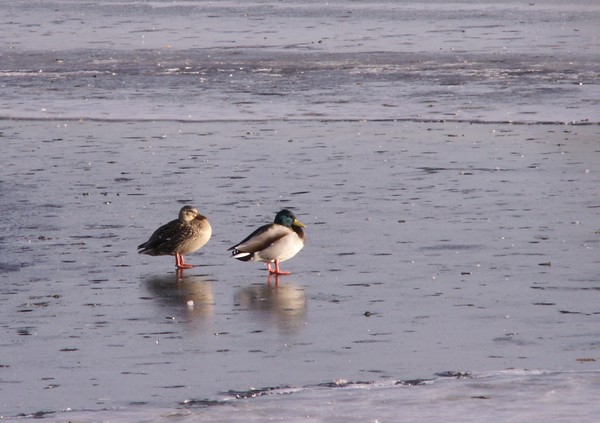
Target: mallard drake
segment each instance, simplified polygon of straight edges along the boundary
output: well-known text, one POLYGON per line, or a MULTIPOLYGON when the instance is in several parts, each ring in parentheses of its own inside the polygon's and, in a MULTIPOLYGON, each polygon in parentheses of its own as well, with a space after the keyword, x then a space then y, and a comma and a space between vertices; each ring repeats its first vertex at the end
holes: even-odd
POLYGON ((188 255, 198 250, 208 242, 212 233, 212 228, 206 217, 202 215, 192 206, 186 205, 180 210, 178 219, 172 221, 160 227, 150 236, 149 240, 138 246, 138 253, 154 256, 167 255, 174 255, 176 260, 176 267, 179 269, 188 269, 193 267, 193 265, 184 263, 184 255, 188 255))
POLYGON ((232 257, 242 261, 257 261, 266 262, 269 274, 284 275, 288 275, 291 273, 283 271, 279 268, 279 263, 295 256, 304 247, 305 237, 303 229, 306 226, 298 220, 290 210, 285 209, 278 212, 273 223, 260 227, 239 243, 227 249, 232 252, 232 257), (275 269, 272 269, 271 265, 274 261, 275 269))

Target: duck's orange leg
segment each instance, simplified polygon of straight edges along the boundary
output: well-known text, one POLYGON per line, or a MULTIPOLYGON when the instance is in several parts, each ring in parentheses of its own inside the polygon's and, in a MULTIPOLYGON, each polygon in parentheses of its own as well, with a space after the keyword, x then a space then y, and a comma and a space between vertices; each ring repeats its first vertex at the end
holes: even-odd
POLYGON ((176 267, 179 269, 189 269, 194 267, 194 266, 190 264, 186 264, 184 261, 184 257, 180 254, 176 254, 175 256, 176 260, 176 267))
POLYGON ((281 275, 289 275, 292 273, 290 272, 280 270, 279 265, 279 260, 275 260, 275 269, 273 270, 270 265, 270 263, 268 263, 268 267, 269 271, 270 274, 281 275))

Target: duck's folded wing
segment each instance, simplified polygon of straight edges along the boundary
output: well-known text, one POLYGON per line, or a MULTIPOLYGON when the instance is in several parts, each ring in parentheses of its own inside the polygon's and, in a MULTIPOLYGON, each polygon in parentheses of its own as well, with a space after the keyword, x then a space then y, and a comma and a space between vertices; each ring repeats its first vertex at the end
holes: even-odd
POLYGON ((144 249, 149 250, 156 249, 161 251, 163 250, 167 251, 174 245, 180 242, 182 238, 189 234, 189 229, 178 220, 174 220, 158 228, 150 237, 148 241, 138 247, 138 249, 144 249))
POLYGON ((236 250, 242 252, 252 253, 263 250, 276 241, 293 232, 292 229, 282 225, 276 224, 268 224, 270 225, 265 225, 259 228, 238 244, 228 249, 231 250, 236 250))

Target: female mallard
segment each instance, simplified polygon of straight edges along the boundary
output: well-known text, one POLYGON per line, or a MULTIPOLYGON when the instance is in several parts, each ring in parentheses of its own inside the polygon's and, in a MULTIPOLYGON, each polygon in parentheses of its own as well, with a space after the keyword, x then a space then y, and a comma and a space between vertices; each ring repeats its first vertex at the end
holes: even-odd
POLYGON ((303 248, 305 239, 303 228, 305 225, 299 221, 291 211, 284 209, 277 214, 273 223, 265 225, 259 228, 238 244, 227 249, 232 251, 232 257, 242 261, 250 261, 248 260, 267 262, 267 266, 270 274, 283 275, 287 275, 291 273, 280 270, 279 263, 293 257, 303 248), (275 269, 270 268, 273 261, 275 264, 275 269))
POLYGON ((188 269, 193 267, 193 265, 184 263, 184 256, 192 253, 196 251, 206 244, 210 238, 212 233, 212 229, 206 217, 199 214, 197 210, 191 206, 183 206, 179 213, 179 218, 168 223, 158 228, 151 236, 148 241, 138 246, 139 253, 153 256, 168 255, 174 255, 176 259, 176 267, 179 269, 188 269))

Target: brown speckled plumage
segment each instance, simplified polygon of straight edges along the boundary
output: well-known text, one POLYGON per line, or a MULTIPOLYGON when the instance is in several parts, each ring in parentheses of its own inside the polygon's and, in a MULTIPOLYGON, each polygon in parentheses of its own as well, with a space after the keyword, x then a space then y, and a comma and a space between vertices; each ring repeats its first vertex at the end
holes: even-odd
POLYGON ((200 215, 196 209, 190 206, 184 206, 179 213, 179 218, 168 223, 160 227, 150 236, 149 240, 138 246, 139 253, 153 256, 168 255, 174 255, 176 258, 176 264, 177 268, 182 269, 194 267, 192 265, 184 263, 183 255, 188 255, 196 251, 206 244, 210 238, 212 233, 212 229, 210 224, 205 216, 200 215))

